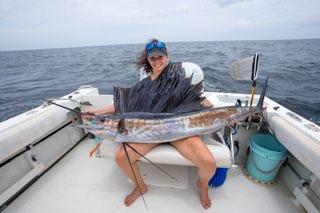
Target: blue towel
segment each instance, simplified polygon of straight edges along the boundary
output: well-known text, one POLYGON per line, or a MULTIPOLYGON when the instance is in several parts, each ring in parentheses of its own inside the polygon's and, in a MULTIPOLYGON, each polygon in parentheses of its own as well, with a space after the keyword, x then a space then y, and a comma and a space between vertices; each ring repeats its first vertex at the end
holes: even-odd
POLYGON ((225 182, 227 175, 228 168, 217 168, 214 175, 213 176, 209 181, 209 186, 214 187, 220 187, 225 182))

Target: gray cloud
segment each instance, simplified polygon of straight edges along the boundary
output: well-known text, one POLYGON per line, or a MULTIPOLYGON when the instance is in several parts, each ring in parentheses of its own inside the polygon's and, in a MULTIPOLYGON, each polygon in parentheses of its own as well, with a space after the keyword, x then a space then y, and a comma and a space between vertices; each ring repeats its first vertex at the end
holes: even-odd
POLYGON ((0 0, 0 50, 15 49, 26 49, 60 47, 145 42, 148 38, 157 37, 167 41, 228 40, 294 38, 310 38, 320 37, 320 25, 316 26, 320 21, 320 14, 318 10, 320 6, 320 0, 309 0, 307 5, 303 0, 257 0, 253 1, 247 0, 187 0, 182 2, 177 0, 163 0, 155 4, 151 1, 143 0, 114 1, 108 0, 52 0, 0 0), (308 30, 301 30, 308 25, 308 30))
POLYGON ((251 2, 255 0, 214 0, 213 3, 216 3, 218 6, 223 8, 224 7, 225 7, 235 4, 246 2, 251 2))

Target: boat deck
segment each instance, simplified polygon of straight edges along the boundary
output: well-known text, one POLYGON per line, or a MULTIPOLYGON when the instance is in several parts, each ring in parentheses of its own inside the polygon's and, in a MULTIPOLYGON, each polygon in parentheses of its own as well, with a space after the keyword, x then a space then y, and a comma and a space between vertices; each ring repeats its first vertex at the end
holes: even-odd
POLYGON ((189 187, 185 189, 180 189, 164 187, 157 187, 153 186, 149 187, 149 192, 144 195, 148 207, 147 211, 141 198, 139 199, 129 207, 124 206, 123 201, 125 196, 132 188, 132 184, 117 166, 113 159, 101 158, 88 158, 88 151, 93 147, 91 139, 87 139, 83 141, 32 185, 6 208, 4 209, 4 213, 8 213, 12 212, 19 213, 31 212, 35 213, 46 212, 119 212, 162 212, 166 210, 173 212, 247 212, 270 212, 274 213, 281 212, 301 212, 302 210, 295 207, 293 203, 290 199, 290 194, 280 182, 274 186, 270 187, 265 187, 254 184, 244 176, 240 167, 229 170, 227 181, 222 187, 210 189, 210 193, 213 203, 212 207, 208 210, 203 209, 199 201, 198 192, 196 185, 197 177, 195 167, 189 167, 189 187))

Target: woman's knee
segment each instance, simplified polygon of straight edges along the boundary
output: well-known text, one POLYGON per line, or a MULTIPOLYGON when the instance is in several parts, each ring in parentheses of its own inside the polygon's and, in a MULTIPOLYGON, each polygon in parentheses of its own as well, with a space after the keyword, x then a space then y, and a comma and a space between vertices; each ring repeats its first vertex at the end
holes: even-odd
MULTIPOLYGON (((208 169, 210 169, 215 170, 217 166, 216 163, 215 159, 211 152, 207 149, 205 150, 207 151, 203 151, 200 157, 201 164, 204 166, 208 169)), ((190 138, 191 140, 196 141, 196 140, 202 143, 203 144, 204 144, 203 140, 198 136, 193 136, 195 137, 190 138)))
POLYGON ((216 163, 216 162, 212 154, 205 156, 203 156, 201 160, 202 166, 206 168, 206 170, 215 171, 217 166, 216 163))

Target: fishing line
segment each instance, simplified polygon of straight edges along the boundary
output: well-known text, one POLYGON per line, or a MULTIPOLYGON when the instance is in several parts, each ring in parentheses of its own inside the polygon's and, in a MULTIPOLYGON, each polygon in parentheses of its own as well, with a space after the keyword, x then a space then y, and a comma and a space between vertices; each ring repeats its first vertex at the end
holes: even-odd
POLYGON ((163 169, 144 156, 137 151, 137 150, 127 143, 124 144, 130 148, 139 155, 153 165, 164 173, 172 179, 178 182, 180 181, 178 180, 168 173, 163 169))
POLYGON ((125 144, 126 146, 126 143, 122 143, 124 149, 128 160, 129 162, 129 164, 135 179, 137 187, 138 187, 140 194, 140 195, 142 198, 145 206, 148 211, 148 208, 145 200, 140 187, 135 173, 132 166, 129 155, 128 154, 127 150, 125 144))

